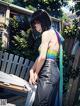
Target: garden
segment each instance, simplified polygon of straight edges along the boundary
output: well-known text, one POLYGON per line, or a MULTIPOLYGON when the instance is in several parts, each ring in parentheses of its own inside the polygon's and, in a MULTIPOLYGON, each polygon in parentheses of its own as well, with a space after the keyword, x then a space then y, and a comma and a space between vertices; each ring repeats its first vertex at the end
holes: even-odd
MULTIPOLYGON (((72 19, 67 16, 62 12, 61 7, 61 6, 65 5, 64 6, 68 5, 68 2, 65 2, 62 0, 62 2, 60 2, 61 0, 24 0, 4 0, 4 1, 15 4, 24 8, 27 8, 34 11, 38 9, 43 9, 47 10, 52 17, 59 18, 61 21, 62 28, 61 29, 61 34, 64 38, 65 39, 63 45, 63 102, 64 106, 80 106, 80 99, 79 95, 80 91, 79 88, 80 90, 79 80, 80 82, 79 74, 80 76, 80 14, 78 13, 76 13, 77 17, 73 19, 72 19), (38 4, 38 7, 35 6, 38 4)), ((31 30, 29 21, 27 16, 26 15, 22 15, 18 14, 19 15, 11 15, 9 22, 9 28, 8 26, 10 39, 9 43, 9 47, 5 49, 6 48, 2 48, 2 40, 0 37, 0 50, 2 50, 16 55, 16 54, 32 61, 36 61, 35 60, 38 55, 38 48, 41 41, 41 40, 40 36, 36 41, 34 38, 33 33, 31 30)), ((79 8, 80 2, 77 2, 73 8, 73 5, 70 9, 71 12, 72 10, 72 14, 76 11, 80 10, 80 6, 79 8)))

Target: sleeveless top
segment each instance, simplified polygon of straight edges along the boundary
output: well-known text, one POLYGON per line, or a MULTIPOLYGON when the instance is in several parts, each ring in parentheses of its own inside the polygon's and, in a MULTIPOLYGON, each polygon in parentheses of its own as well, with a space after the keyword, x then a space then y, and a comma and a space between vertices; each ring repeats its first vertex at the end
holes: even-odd
MULTIPOLYGON (((54 60, 58 57, 59 51, 55 50, 54 48, 52 49, 48 48, 50 49, 47 50, 46 59, 53 59, 54 60)), ((55 30, 54 30, 56 34, 58 41, 59 44, 63 42, 64 40, 62 36, 61 37, 60 33, 55 30)), ((38 48, 38 50, 39 50, 39 49, 38 48)))
MULTIPOLYGON (((58 51, 53 47, 53 49, 51 49, 50 48, 47 50, 47 59, 52 59, 55 60, 57 57, 58 56, 58 51)), ((58 37, 57 37, 58 43, 59 43, 59 40, 58 37)), ((54 30, 55 31, 55 30, 54 30)), ((57 36, 57 35, 56 36, 57 36)))
POLYGON ((58 51, 54 50, 48 49, 46 58, 48 59, 52 59, 55 60, 56 59, 58 55, 58 51))
MULTIPOLYGON (((55 60, 58 56, 59 52, 57 51, 53 48, 53 51, 52 49, 48 49, 47 54, 47 59, 51 59, 55 60)), ((52 28, 50 29, 53 29, 55 31, 58 41, 59 44, 62 44, 64 40, 64 39, 59 32, 52 28)))

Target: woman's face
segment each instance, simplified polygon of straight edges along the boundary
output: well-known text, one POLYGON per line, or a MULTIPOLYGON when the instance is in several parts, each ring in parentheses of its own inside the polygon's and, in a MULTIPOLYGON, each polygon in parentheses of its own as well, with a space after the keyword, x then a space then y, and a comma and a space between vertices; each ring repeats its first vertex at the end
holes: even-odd
POLYGON ((34 27, 36 31, 41 33, 42 32, 42 28, 40 23, 41 22, 37 21, 34 23, 34 27))

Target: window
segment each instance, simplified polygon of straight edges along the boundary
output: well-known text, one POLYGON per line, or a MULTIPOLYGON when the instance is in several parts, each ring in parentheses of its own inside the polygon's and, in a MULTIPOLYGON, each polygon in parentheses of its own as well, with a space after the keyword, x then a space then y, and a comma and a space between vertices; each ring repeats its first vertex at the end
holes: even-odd
POLYGON ((0 12, 0 17, 3 17, 4 15, 4 13, 2 12, 0 12))

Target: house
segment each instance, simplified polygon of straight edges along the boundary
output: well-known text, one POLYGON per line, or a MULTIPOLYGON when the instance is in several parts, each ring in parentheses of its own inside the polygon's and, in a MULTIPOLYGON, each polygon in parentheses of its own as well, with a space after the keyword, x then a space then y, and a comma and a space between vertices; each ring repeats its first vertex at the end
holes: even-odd
MULTIPOLYGON (((10 39, 8 38, 10 38, 9 31, 9 27, 10 17, 13 15, 19 14, 22 15, 26 15, 28 18, 29 19, 31 15, 33 12, 33 11, 23 8, 19 6, 17 6, 13 4, 8 3, 3 1, 0 1, 0 37, 2 41, 2 47, 7 48, 9 47, 9 43, 10 39)), ((61 27, 62 23, 61 20, 57 19, 53 17, 51 17, 52 22, 52 26, 56 28, 58 31, 61 31, 61 29, 62 25, 61 27)))

